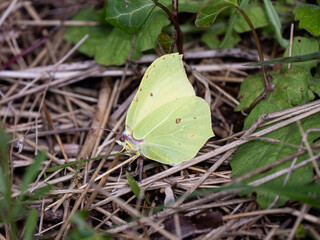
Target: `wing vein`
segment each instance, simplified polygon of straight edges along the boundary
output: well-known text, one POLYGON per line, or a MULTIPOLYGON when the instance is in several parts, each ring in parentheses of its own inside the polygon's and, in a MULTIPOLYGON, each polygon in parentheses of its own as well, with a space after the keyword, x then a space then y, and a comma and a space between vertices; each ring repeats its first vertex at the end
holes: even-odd
POLYGON ((179 150, 176 148, 172 148, 168 146, 154 143, 148 143, 148 145, 152 145, 162 147, 160 148, 165 148, 170 149, 181 153, 185 153, 184 152, 179 150))

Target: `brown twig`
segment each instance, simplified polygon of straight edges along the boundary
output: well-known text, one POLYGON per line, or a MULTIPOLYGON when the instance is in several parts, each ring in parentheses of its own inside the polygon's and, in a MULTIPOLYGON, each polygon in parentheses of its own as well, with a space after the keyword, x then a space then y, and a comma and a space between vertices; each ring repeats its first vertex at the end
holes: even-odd
MULTIPOLYGON (((174 14, 170 12, 168 8, 167 8, 163 5, 157 2, 156 5, 165 11, 169 17, 172 22, 177 33, 177 43, 176 43, 178 51, 181 54, 183 54, 183 34, 180 28, 180 26, 178 22, 178 18, 177 7, 175 8, 175 12, 174 14)), ((179 1, 177 0, 173 0, 177 3, 179 1)), ((177 6, 176 4, 173 5, 177 6)))

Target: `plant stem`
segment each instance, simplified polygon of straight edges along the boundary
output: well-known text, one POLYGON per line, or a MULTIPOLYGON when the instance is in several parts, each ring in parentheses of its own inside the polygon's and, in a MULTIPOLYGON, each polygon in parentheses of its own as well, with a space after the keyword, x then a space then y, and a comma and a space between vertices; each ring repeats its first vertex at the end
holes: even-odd
POLYGON ((178 0, 172 0, 173 12, 173 13, 170 12, 168 8, 157 2, 156 5, 157 6, 163 9, 167 14, 172 22, 177 33, 177 40, 176 45, 179 53, 182 54, 183 54, 183 34, 180 28, 178 21, 178 0))
MULTIPOLYGON (((263 54, 260 43, 258 37, 257 33, 252 23, 247 15, 243 10, 243 9, 236 5, 236 7, 240 12, 245 19, 250 28, 256 43, 257 48, 260 61, 261 62, 265 61, 264 60, 263 54)), ((270 81, 269 81, 265 67, 266 66, 261 66, 263 77, 265 84, 265 89, 261 95, 255 99, 249 108, 250 111, 261 99, 266 98, 268 92, 269 92, 273 90, 273 88, 270 81)))

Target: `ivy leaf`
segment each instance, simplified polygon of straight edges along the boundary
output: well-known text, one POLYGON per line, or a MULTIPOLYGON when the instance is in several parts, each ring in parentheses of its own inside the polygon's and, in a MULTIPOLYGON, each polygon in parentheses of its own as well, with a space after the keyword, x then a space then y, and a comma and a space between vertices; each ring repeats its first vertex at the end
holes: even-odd
MULTIPOLYGON (((105 40, 104 42, 100 43, 99 50, 96 52, 95 59, 96 62, 104 65, 121 65, 125 63, 130 51, 134 34, 129 34, 123 31, 118 28, 114 28, 105 40)), ((157 45, 157 36, 160 34, 163 27, 169 24, 168 16, 160 9, 156 9, 158 10, 153 11, 149 19, 137 34, 136 38, 136 42, 134 46, 132 55, 131 60, 139 59, 143 53, 140 52, 151 49, 157 45)))
POLYGON ((316 37, 320 37, 320 7, 316 5, 308 4, 301 4, 294 9, 295 19, 296 20, 300 20, 299 25, 300 28, 303 28, 311 34, 316 37))
POLYGON ((77 50, 82 53, 90 57, 94 57, 95 54, 101 43, 103 42, 110 32, 112 28, 104 19, 105 9, 98 11, 94 11, 94 6, 90 6, 89 8, 83 9, 73 16, 72 20, 87 21, 96 21, 100 23, 100 25, 94 26, 76 26, 68 27, 64 37, 66 40, 71 42, 75 44, 77 43, 88 33, 89 37, 77 50))
POLYGON ((235 0, 221 0, 215 1, 217 0, 209 0, 206 6, 198 12, 195 24, 199 27, 208 27, 212 25, 220 13, 225 10, 229 8, 237 6, 237 1, 235 0))
MULTIPOLYGON (((297 148, 286 144, 292 144, 298 147, 302 138, 296 123, 294 123, 263 136, 278 140, 282 142, 271 142, 260 140, 254 140, 239 147, 230 163, 232 168, 233 176, 238 177, 274 162, 293 153, 297 152, 297 148)), ((292 186, 297 185, 301 186, 309 184, 313 178, 313 167, 312 162, 306 165, 293 171, 292 172, 288 181, 287 184, 292 186)), ((261 190, 257 190, 257 200, 261 207, 266 208, 273 202, 277 193, 272 193, 261 190)), ((320 128, 320 114, 316 114, 302 120, 301 121, 302 126, 305 131, 312 128, 320 128)), ((287 162, 261 174, 257 175, 244 182, 250 182, 262 178, 286 168, 290 167, 291 162, 287 162)), ((280 186, 284 183, 285 175, 282 175, 262 185, 267 187, 280 186)), ((314 140, 320 137, 320 132, 309 134, 308 141, 310 146, 314 140)), ((276 206, 282 205, 289 199, 287 195, 280 195, 280 198, 276 206)), ((297 159, 297 164, 310 157, 308 154, 304 154, 297 159)))
MULTIPOLYGON (((77 20, 89 20, 103 22, 105 23, 98 26, 76 27, 72 27, 68 28, 65 37, 70 42, 77 43, 84 35, 89 34, 90 38, 82 45, 80 46, 79 51, 91 57, 95 58, 96 62, 105 65, 121 65, 125 63, 129 54, 131 48, 133 37, 134 35, 123 31, 119 28, 112 28, 104 19, 105 10, 103 10, 96 12, 93 6, 89 8, 81 11, 72 19, 77 20)), ((169 24, 168 15, 160 9, 154 9, 146 22, 136 34, 137 36, 131 59, 134 60, 142 56, 141 52, 147 50, 154 48, 157 44, 157 37, 160 33, 163 27, 169 24)))
POLYGON ((106 19, 109 23, 118 28, 130 34, 137 33, 144 24, 145 24, 149 17, 155 6, 154 2, 151 0, 132 0, 128 1, 122 0, 106 0, 106 19))
MULTIPOLYGON (((104 41, 100 44, 99 49, 100 50, 96 52, 95 59, 96 62, 103 65, 121 65, 126 62, 126 60, 130 51, 131 46, 133 39, 133 35, 127 33, 123 31, 118 28, 114 28, 104 41)), ((133 53, 132 55, 132 59, 135 59, 137 53, 133 53)))
MULTIPOLYGON (((255 29, 267 26, 269 25, 268 19, 267 15, 265 11, 261 6, 254 4, 249 4, 245 10, 244 10, 247 15, 251 21, 255 29)), ((234 27, 235 31, 237 31, 239 33, 247 32, 251 30, 248 24, 244 18, 242 17, 241 17, 234 27)))

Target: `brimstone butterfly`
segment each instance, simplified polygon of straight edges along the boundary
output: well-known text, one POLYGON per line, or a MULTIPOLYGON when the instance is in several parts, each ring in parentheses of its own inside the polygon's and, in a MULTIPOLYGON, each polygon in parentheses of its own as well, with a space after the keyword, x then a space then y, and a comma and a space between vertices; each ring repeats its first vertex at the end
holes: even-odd
POLYGON ((127 151, 139 153, 150 159, 163 163, 172 165, 181 163, 194 157, 207 140, 214 135, 211 126, 211 113, 208 105, 202 98, 195 96, 195 92, 187 77, 184 69, 181 55, 175 53, 162 56, 153 62, 146 72, 143 78, 136 94, 129 108, 126 119, 126 128, 122 137, 122 141, 118 141, 127 151))

